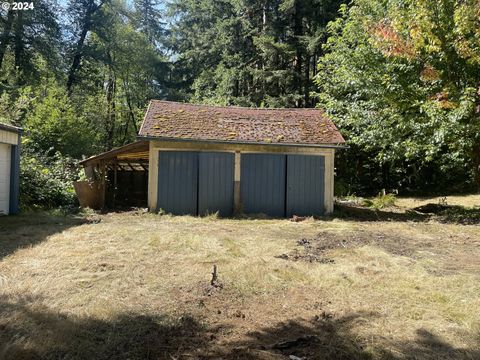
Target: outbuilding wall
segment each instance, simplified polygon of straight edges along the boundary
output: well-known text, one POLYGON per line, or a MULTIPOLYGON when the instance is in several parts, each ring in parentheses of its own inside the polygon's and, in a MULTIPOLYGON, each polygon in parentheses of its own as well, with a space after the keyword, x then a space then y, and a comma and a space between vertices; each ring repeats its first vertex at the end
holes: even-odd
POLYGON ((164 151, 227 152, 234 153, 234 211, 241 211, 241 195, 240 191, 242 178, 241 169, 242 154, 257 153, 267 154, 304 155, 324 156, 324 178, 322 182, 324 187, 324 205, 325 213, 330 213, 333 211, 334 197, 334 157, 335 148, 286 145, 253 144, 216 143, 188 141, 171 141, 151 140, 149 147, 149 178, 148 205, 150 210, 154 211, 158 210, 157 202, 158 196, 158 186, 159 180, 158 176, 159 152, 164 151))
POLYGON ((9 206, 8 214, 14 214, 19 212, 19 186, 20 164, 21 130, 15 128, 9 129, 9 127, 3 125, 0 128, 0 144, 6 144, 9 146, 9 150, 10 164, 9 189, 9 206))

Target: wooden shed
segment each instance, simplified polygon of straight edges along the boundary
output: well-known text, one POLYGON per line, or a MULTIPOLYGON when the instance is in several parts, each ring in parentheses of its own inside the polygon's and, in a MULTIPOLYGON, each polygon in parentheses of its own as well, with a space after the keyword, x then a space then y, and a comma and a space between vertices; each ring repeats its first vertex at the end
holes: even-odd
POLYGON ((20 164, 20 154, 22 129, 10 125, 0 124, 0 215, 5 215, 17 213, 19 210, 19 186, 20 164))
POLYGON ((96 209, 103 208, 129 207, 133 206, 138 207, 147 207, 148 189, 148 171, 149 145, 148 141, 138 141, 83 160, 79 163, 84 167, 88 181, 74 183, 74 186, 80 201, 80 205, 96 209))
POLYGON ((204 215, 217 212, 224 217, 235 213, 262 214, 278 217, 297 215, 321 215, 333 211, 334 160, 335 150, 344 147, 345 140, 330 119, 320 109, 267 109, 211 106, 151 100, 138 136, 138 141, 82 161, 89 179, 90 192, 99 200, 98 207, 133 206, 147 206, 152 211, 163 211, 174 214, 204 215))
POLYGON ((344 147, 345 140, 330 119, 320 109, 266 109, 199 105, 153 100, 149 105, 138 138, 149 142, 148 208, 153 211, 163 210, 169 213, 200 215, 217 212, 224 216, 239 212, 270 215, 279 217, 297 215, 321 215, 333 211, 334 197, 334 154, 337 149, 344 147))

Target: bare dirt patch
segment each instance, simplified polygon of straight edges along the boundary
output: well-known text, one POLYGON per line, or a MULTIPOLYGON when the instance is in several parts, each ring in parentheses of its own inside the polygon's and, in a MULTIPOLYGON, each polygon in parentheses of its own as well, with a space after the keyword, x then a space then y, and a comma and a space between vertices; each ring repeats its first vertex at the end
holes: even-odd
POLYGON ((366 231, 361 229, 354 232, 344 232, 340 233, 323 231, 311 238, 303 238, 297 241, 297 246, 302 249, 295 249, 287 254, 283 254, 276 257, 286 260, 316 262, 325 264, 334 263, 334 260, 328 256, 328 251, 336 249, 350 249, 365 246, 377 246, 394 255, 413 257, 418 250, 430 248, 433 246, 431 242, 423 242, 419 245, 417 242, 413 243, 409 238, 399 235, 390 233, 366 231))
POLYGON ((369 227, 348 231, 337 232, 323 231, 310 238, 302 238, 296 242, 297 247, 289 253, 283 254, 276 257, 286 260, 313 262, 325 264, 334 264, 335 258, 330 251, 338 249, 353 249, 368 246, 377 247, 392 255, 408 257, 414 261, 427 260, 425 267, 432 275, 439 276, 450 275, 466 271, 476 275, 480 269, 480 259, 472 254, 480 253, 480 235, 475 237, 468 234, 452 234, 446 233, 441 236, 434 232, 425 234, 421 228, 418 233, 408 232, 403 232, 396 228, 389 231, 375 230, 369 227))
POLYGON ((286 260, 297 261, 304 261, 312 263, 316 263, 329 264, 334 263, 334 260, 325 256, 324 255, 324 249, 319 248, 312 245, 312 241, 305 238, 297 241, 297 246, 303 248, 299 250, 298 248, 293 250, 287 254, 282 254, 275 257, 277 258, 286 260))

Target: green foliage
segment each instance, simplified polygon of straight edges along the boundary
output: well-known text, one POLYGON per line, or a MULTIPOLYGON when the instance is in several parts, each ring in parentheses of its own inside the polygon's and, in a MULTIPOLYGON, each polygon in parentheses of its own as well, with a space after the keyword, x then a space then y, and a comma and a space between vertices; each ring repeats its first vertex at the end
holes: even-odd
MULTIPOLYGON (((97 136, 94 142, 104 151, 134 140, 149 99, 162 97, 166 91, 164 76, 168 75, 164 56, 156 45, 160 31, 158 27, 150 28, 153 14, 149 13, 152 1, 137 1, 134 8, 130 8, 122 1, 113 1, 104 4, 95 14, 94 23, 90 26, 90 34, 83 46, 81 65, 74 78, 74 84, 69 97, 74 102, 76 114, 81 114, 89 121, 97 136), (143 4, 147 9, 137 8, 143 4)), ((75 23, 80 30, 86 24, 75 23)), ((81 6, 77 11, 86 10, 81 6)), ((79 7, 79 3, 71 6, 79 7)))
POLYGON ((309 94, 313 87, 312 79, 316 71, 315 66, 316 60, 321 54, 321 45, 325 40, 326 23, 336 17, 336 12, 342 0, 313 0, 301 1, 279 0, 258 1, 230 0, 219 1, 215 0, 176 0, 169 4, 168 9, 173 22, 168 40, 171 49, 178 54, 175 58, 174 78, 179 79, 185 87, 184 98, 198 102, 228 105, 279 107, 311 107, 315 103, 309 94))
POLYGON ((21 124, 25 115, 29 108, 31 103, 31 87, 25 87, 20 90, 16 97, 6 91, 0 95, 0 123, 15 125, 21 124))
POLYGON ((21 159, 20 190, 20 205, 22 210, 42 208, 49 209, 59 207, 73 207, 77 205, 77 201, 73 186, 73 181, 77 180, 78 168, 78 162, 71 158, 63 156, 58 152, 53 155, 46 156, 46 154, 36 153, 27 148, 23 152, 21 159))
POLYGON ((371 185, 406 189, 423 185, 424 189, 447 188, 453 183, 466 186, 473 181, 472 173, 480 171, 480 162, 473 155, 480 143, 479 98, 480 69, 478 60, 470 50, 478 48, 478 39, 473 35, 478 29, 478 20, 465 20, 466 12, 478 13, 478 2, 459 3, 452 0, 439 2, 431 0, 387 1, 356 0, 351 7, 342 6, 340 18, 329 24, 330 37, 324 49, 328 53, 320 60, 317 80, 320 102, 341 128, 353 150, 347 153, 349 165, 338 172, 352 178, 363 191, 371 185))
POLYGON ((56 64, 59 60, 60 37, 60 28, 57 17, 59 12, 55 2, 48 0, 37 0, 34 5, 35 9, 31 11, 16 11, 10 7, 9 11, 0 8, 0 70, 0 77, 3 81, 0 85, 0 89, 12 90, 11 85, 36 84, 41 81, 36 64, 40 58, 49 63, 53 70, 57 70, 56 64), (10 82, 14 80, 14 84, 10 82))
POLYGON ((362 205, 365 206, 375 209, 380 209, 393 206, 395 205, 396 198, 395 194, 387 193, 389 194, 381 193, 376 196, 376 197, 369 199, 365 199, 362 201, 362 205))
POLYGON ((31 106, 32 110, 27 115, 23 124, 28 132, 28 146, 32 149, 38 152, 52 154, 58 153, 76 158, 80 158, 84 155, 92 155, 96 149, 92 145, 98 142, 97 136, 92 126, 86 118, 77 112, 77 108, 73 105, 66 93, 64 88, 60 88, 55 83, 51 83, 42 88, 38 89, 35 97, 32 101, 31 106))

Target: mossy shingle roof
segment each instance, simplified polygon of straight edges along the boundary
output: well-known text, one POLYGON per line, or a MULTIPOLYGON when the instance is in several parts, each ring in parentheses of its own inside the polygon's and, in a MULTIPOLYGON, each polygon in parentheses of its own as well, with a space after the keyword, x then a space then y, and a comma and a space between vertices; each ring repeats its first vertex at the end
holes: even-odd
POLYGON ((275 109, 209 106, 156 100, 152 100, 149 106, 139 133, 140 137, 168 139, 229 142, 236 143, 261 143, 284 144, 326 145, 340 145, 345 143, 342 135, 330 119, 319 109, 275 109))

